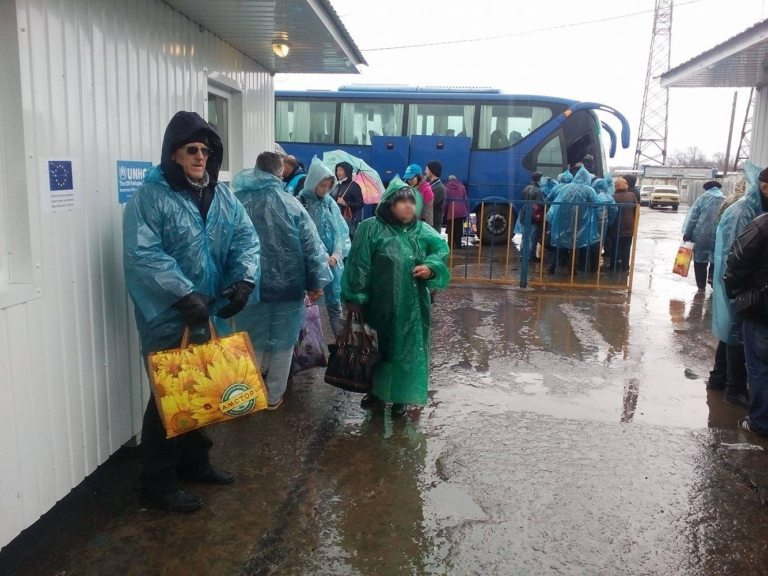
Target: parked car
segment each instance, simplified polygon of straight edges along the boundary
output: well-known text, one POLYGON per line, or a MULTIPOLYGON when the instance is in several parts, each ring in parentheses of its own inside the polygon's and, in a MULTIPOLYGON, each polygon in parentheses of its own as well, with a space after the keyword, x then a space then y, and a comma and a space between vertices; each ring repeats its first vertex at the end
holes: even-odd
POLYGON ((679 206, 679 191, 677 187, 673 186, 654 186, 649 199, 649 207, 653 209, 666 206, 671 207, 673 211, 677 211, 679 206))
POLYGON ((650 195, 653 190, 654 186, 652 185, 643 185, 640 190, 640 202, 641 206, 647 206, 649 203, 650 195))

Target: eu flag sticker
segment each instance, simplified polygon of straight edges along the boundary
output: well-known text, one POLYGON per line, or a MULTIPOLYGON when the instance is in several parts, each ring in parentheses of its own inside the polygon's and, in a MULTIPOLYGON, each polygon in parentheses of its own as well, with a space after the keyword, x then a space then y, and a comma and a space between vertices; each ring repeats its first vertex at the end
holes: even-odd
POLYGON ((57 160, 48 162, 49 179, 50 191, 54 192, 66 190, 73 190, 72 162, 68 160, 57 160))

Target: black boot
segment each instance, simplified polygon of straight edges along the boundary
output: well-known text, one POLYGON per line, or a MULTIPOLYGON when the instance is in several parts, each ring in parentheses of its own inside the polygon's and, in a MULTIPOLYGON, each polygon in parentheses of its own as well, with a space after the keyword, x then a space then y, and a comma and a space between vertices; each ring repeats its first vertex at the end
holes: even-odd
POLYGON ((748 409, 752 406, 751 405, 750 398, 748 392, 732 393, 726 390, 724 397, 725 401, 748 409))
POLYGON ((177 491, 165 494, 155 494, 144 492, 142 495, 142 501, 148 507, 179 513, 188 513, 196 511, 202 507, 203 503, 201 498, 182 489, 178 489, 177 491))
POLYGON ((391 412, 391 416, 394 420, 394 418, 399 418, 405 415, 407 411, 407 405, 403 404, 396 403, 392 405, 391 412))
POLYGON ((179 471, 179 477, 189 481, 208 484, 224 485, 233 483, 235 479, 234 475, 230 472, 217 468, 211 465, 201 471, 189 472, 179 471))
POLYGON ((361 408, 366 409, 372 408, 378 404, 379 400, 374 394, 370 393, 366 393, 361 400, 360 404, 361 408))

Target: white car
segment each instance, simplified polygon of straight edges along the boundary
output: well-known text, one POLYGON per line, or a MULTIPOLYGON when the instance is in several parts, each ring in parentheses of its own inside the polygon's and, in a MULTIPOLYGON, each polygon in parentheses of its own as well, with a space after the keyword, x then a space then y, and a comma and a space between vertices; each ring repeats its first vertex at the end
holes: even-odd
POLYGON ((654 185, 643 185, 640 190, 640 205, 648 205, 649 203, 651 194, 654 188, 654 185))

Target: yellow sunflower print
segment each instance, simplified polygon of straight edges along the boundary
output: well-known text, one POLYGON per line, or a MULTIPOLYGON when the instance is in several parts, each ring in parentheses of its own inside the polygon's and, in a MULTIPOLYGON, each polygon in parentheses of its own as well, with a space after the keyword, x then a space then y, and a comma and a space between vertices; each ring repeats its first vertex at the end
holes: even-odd
POLYGON ((167 352, 154 356, 154 363, 158 370, 163 370, 174 377, 178 375, 183 368, 182 365, 182 352, 167 352))
POLYGON ((239 333, 225 338, 220 341, 220 345, 225 355, 231 362, 243 357, 248 357, 250 354, 250 349, 243 333, 239 333))
POLYGON ((180 394, 176 392, 161 398, 162 410, 166 425, 167 436, 170 437, 185 433, 199 426, 198 422, 193 418, 192 409, 189 399, 189 393, 185 391, 180 394))
POLYGON ((180 372, 176 381, 177 389, 180 391, 187 391, 190 395, 190 397, 194 396, 196 392, 195 386, 204 381, 209 379, 203 374, 197 370, 193 369, 187 369, 180 372))
POLYGON ((253 411, 266 408, 267 401, 260 375, 250 358, 242 357, 230 363, 224 359, 214 362, 209 369, 210 378, 199 382, 195 387, 196 394, 191 402, 193 409, 193 417, 202 425, 229 418, 230 417, 219 410, 219 405, 226 390, 232 385, 237 383, 246 385, 257 390, 256 403, 253 411))
POLYGON ((155 372, 154 377, 155 394, 161 397, 168 396, 175 392, 180 392, 178 380, 163 369, 155 372))
POLYGON ((183 363, 186 370, 193 369, 197 370, 203 374, 208 374, 209 367, 216 361, 223 359, 223 354, 216 342, 210 342, 209 343, 192 347, 186 351, 183 363))

